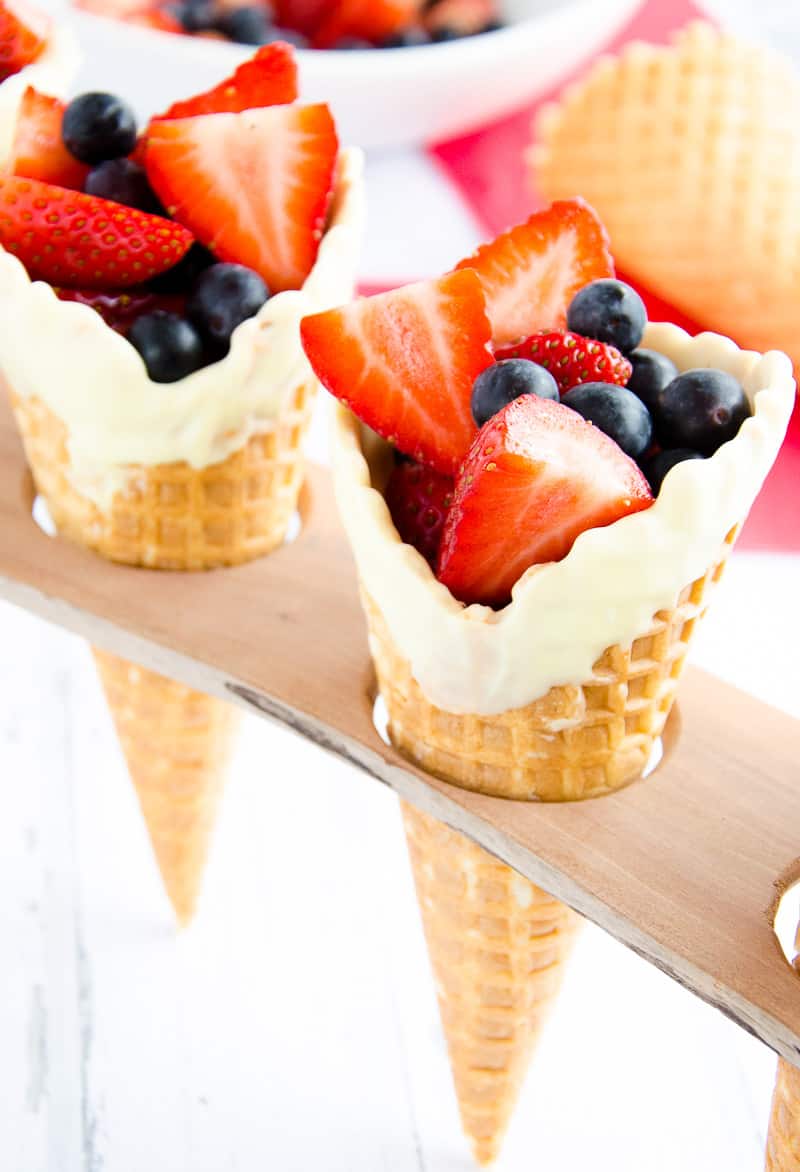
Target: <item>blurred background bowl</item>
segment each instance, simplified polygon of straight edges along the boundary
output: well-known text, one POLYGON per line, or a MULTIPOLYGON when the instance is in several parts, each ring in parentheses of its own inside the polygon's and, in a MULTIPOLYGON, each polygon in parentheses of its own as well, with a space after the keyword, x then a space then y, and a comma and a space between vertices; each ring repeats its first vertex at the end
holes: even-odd
MULTIPOLYGON (((460 40, 397 50, 298 51, 303 101, 329 101, 338 119, 342 141, 377 148, 441 141, 476 129, 533 100, 605 44, 640 7, 641 0, 508 0, 501 6, 508 27, 460 40)), ((103 89, 124 94, 144 118, 179 98, 212 86, 256 50, 251 47, 202 38, 164 33, 73 9, 67 15, 79 35, 85 61, 76 83, 76 90, 103 89)))

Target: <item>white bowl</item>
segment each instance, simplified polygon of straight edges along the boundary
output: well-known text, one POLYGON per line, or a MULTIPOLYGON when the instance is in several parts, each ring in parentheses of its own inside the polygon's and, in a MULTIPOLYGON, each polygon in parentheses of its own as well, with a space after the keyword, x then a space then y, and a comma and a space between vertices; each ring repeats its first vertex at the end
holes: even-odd
MULTIPOLYGON (((356 51, 299 51, 302 100, 330 102, 337 119, 342 141, 372 148, 446 139, 471 131, 520 107, 543 92, 609 41, 641 4, 641 0, 507 0, 501 6, 509 27, 474 37, 417 48, 356 51)), ((255 50, 204 38, 180 37, 73 10, 69 16, 81 40, 85 62, 76 84, 77 90, 102 89, 120 93, 133 103, 144 118, 178 99, 212 86, 255 50)))

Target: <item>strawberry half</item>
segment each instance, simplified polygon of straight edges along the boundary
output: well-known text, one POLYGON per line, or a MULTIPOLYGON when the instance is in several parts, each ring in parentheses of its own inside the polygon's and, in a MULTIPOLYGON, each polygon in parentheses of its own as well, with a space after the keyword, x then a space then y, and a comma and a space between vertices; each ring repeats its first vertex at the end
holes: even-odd
POLYGON ((10 76, 19 72, 38 58, 44 48, 50 27, 49 20, 41 13, 29 9, 17 0, 12 4, 0 1, 0 83, 10 76))
POLYGON ((63 143, 61 131, 65 103, 54 97, 40 93, 32 87, 27 87, 21 102, 8 164, 8 168, 13 174, 76 190, 81 190, 90 168, 76 159, 67 151, 63 143))
POLYGON ((321 23, 330 7, 330 0, 273 0, 277 27, 294 29, 308 37, 312 36, 321 23))
POLYGON ((192 234, 178 224, 116 203, 35 180, 11 176, 0 176, 0 245, 23 263, 32 279, 42 279, 56 285, 112 289, 138 285, 169 269, 181 259, 192 243, 192 234))
POLYGON ((453 475, 477 433, 469 405, 474 379, 493 361, 488 347, 490 330, 480 283, 474 272, 461 272, 360 300, 341 308, 303 318, 300 335, 308 359, 323 385, 368 425, 406 454, 444 474, 453 475))
POLYGON ((298 97, 297 69, 293 47, 283 42, 275 42, 259 49, 254 56, 236 69, 234 73, 209 91, 175 103, 159 118, 164 119, 178 119, 216 113, 236 113, 249 109, 292 103, 298 97))
POLYGON ((420 7, 419 0, 336 0, 328 6, 325 18, 318 27, 313 42, 315 48, 329 48, 342 38, 355 37, 378 43, 413 22, 420 7))
POLYGON ((612 345, 584 337, 569 331, 550 331, 533 335, 520 342, 497 348, 494 355, 498 361, 513 358, 523 358, 534 362, 546 368, 554 377, 562 394, 581 383, 598 381, 625 386, 633 373, 631 363, 612 345))
POLYGON ((472 446, 457 477, 453 503, 446 521, 439 554, 437 576, 462 602, 502 606, 508 602, 514 585, 529 566, 564 559, 578 536, 588 529, 606 526, 654 503, 649 487, 639 468, 610 438, 562 404, 525 394, 505 407, 483 427, 472 446))
POLYGON ((384 496, 395 526, 402 540, 416 548, 431 565, 435 565, 444 524, 453 497, 454 485, 453 478, 417 463, 404 461, 395 467, 387 483, 384 496))
POLYGON ((54 291, 60 300, 82 304, 94 310, 110 328, 125 336, 130 328, 140 315, 158 310, 181 314, 184 308, 185 298, 177 295, 171 296, 158 294, 138 289, 107 291, 55 287, 54 291))
POLYGON ((473 255, 459 262, 456 269, 471 268, 479 273, 485 289, 494 342, 501 345, 526 337, 539 330, 565 328, 567 307, 577 291, 592 280, 614 275, 614 268, 605 229, 592 209, 581 199, 555 202, 547 209, 533 214, 527 221, 503 233, 492 242, 481 246, 473 255))
POLYGON ((327 105, 301 106, 283 106, 154 122, 146 134, 145 165, 151 184, 166 208, 222 261, 237 262, 253 269, 263 277, 272 293, 301 287, 315 262, 327 215, 338 150, 336 130, 327 105))

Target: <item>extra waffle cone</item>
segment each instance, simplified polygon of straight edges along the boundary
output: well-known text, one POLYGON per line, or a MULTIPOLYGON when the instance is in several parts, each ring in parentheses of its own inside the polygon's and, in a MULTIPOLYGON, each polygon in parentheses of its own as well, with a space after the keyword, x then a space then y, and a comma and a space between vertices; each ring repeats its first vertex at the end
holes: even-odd
POLYGON ((556 686, 528 705, 493 716, 451 713, 430 703, 415 680, 410 665, 397 648, 375 602, 362 591, 369 626, 371 651, 381 694, 387 706, 390 736, 395 747, 427 771, 461 787, 500 797, 556 801, 595 797, 614 791, 641 776, 670 713, 694 627, 707 608, 712 587, 719 581, 736 534, 732 529, 718 559, 703 576, 684 589, 674 609, 658 611, 650 627, 629 645, 609 647, 595 663, 592 677, 580 686, 556 686))
POLYGON ((530 160, 538 190, 548 199, 582 194, 596 209, 609 231, 619 268, 701 323, 735 338, 740 344, 758 350, 781 348, 800 364, 800 77, 788 61, 771 52, 736 40, 700 23, 683 28, 670 48, 633 43, 615 59, 603 59, 540 115, 530 160))
POLYGON ((116 493, 107 512, 77 491, 70 478, 67 428, 55 414, 36 397, 10 396, 37 488, 46 501, 59 535, 84 545, 111 560, 163 570, 199 570, 239 564, 270 552, 282 542, 296 505, 303 477, 302 443, 310 420, 316 384, 311 381, 298 385, 271 429, 255 435, 219 464, 197 469, 183 463, 130 467, 127 485, 116 493))
POLYGON ((94 648, 94 657, 120 742, 143 813, 164 884, 181 925, 188 923, 194 914, 238 721, 238 713, 228 704, 94 648))
POLYGON ((403 814, 412 868, 438 994, 441 1015, 464 1129, 478 1164, 488 1164, 498 1155, 539 1033, 558 990, 566 958, 579 921, 575 914, 470 841, 424 814, 404 805, 403 814))
POLYGON ((766 1172, 800 1172, 800 1070, 779 1058, 777 1077, 772 1106, 767 1143, 766 1172))

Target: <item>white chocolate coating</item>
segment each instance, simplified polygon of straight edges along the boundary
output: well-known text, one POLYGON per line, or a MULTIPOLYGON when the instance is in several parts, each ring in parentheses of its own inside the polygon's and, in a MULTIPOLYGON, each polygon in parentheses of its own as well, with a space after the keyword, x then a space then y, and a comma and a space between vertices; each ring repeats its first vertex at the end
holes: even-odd
POLYGON ((169 385, 152 382, 137 351, 86 305, 60 301, 46 282, 31 282, 20 261, 0 248, 0 300, 4 325, 0 337, 0 370, 18 395, 39 397, 67 427, 71 478, 76 489, 106 511, 127 480, 129 465, 152 465, 183 461, 198 469, 221 461, 272 422, 297 384, 313 376, 300 344, 299 323, 304 315, 338 305, 351 298, 361 241, 363 214, 362 155, 357 150, 342 153, 333 212, 314 267, 301 290, 280 293, 269 299, 257 316, 239 325, 233 336, 230 352, 224 359, 169 385))
POLYGON ((382 612, 396 646, 410 662, 413 674, 430 703, 452 712, 490 715, 527 705, 556 685, 581 684, 591 677, 593 664, 608 646, 628 643, 647 629, 656 611, 674 606, 682 588, 703 574, 715 559, 729 530, 746 516, 779 451, 794 405, 795 387, 789 358, 775 351, 762 355, 738 349, 730 340, 707 332, 694 338, 671 324, 649 325, 644 344, 671 357, 680 370, 709 366, 727 370, 741 380, 755 411, 736 436, 705 461, 685 461, 668 473, 654 506, 610 525, 582 533, 564 560, 530 568, 514 586, 511 603, 499 613, 480 605, 462 606, 437 579, 422 556, 399 538, 381 492, 388 470, 388 447, 339 406, 334 425, 334 477, 338 506, 354 552, 361 581, 382 612))
POLYGON ((80 54, 76 38, 71 29, 56 23, 38 60, 0 83, 0 160, 5 159, 11 147, 19 104, 26 88, 30 85, 42 92, 63 98, 80 65, 80 54))

